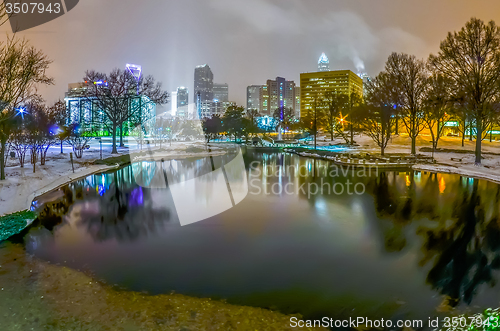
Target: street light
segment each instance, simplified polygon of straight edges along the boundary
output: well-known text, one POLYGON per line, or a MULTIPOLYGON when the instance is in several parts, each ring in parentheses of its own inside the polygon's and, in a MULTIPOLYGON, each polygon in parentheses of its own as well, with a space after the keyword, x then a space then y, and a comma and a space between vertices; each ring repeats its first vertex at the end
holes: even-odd
POLYGON ((102 161, 102 137, 99 137, 97 138, 100 144, 100 158, 102 161))
POLYGON ((17 112, 16 116, 19 115, 21 115, 22 119, 24 119, 24 115, 28 112, 26 112, 26 108, 24 107, 20 107, 16 109, 17 112))

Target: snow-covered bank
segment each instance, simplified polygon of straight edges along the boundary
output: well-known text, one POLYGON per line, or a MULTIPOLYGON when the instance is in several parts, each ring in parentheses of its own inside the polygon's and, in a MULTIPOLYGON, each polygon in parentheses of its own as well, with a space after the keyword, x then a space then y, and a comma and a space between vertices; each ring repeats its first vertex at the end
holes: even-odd
POLYGON ((484 171, 486 170, 490 170, 480 166, 475 168, 471 168, 471 166, 463 166, 459 167, 444 165, 417 165, 412 166, 412 169, 420 171, 426 171, 440 173, 444 173, 455 174, 478 179, 482 179, 486 180, 500 184, 500 176, 498 173, 498 169, 493 171, 495 173, 490 173, 490 171, 484 171))
MULTIPOLYGON (((487 140, 483 141, 482 146, 483 157, 482 164, 478 166, 474 165, 475 158, 474 154, 475 146, 475 141, 466 140, 464 148, 461 145, 461 138, 457 137, 442 137, 439 142, 439 148, 451 150, 446 152, 440 151, 433 154, 436 164, 418 164, 411 166, 414 170, 435 172, 450 173, 487 180, 500 184, 500 141, 494 141, 490 142, 487 140)), ((380 155, 380 149, 369 137, 363 134, 360 135, 356 134, 354 139, 357 146, 343 150, 342 153, 369 153, 373 155, 380 155)), ((406 134, 392 137, 385 151, 387 154, 410 155, 411 140, 406 134)), ((431 136, 422 134, 417 139, 417 151, 423 147, 431 147, 431 136)), ((332 141, 326 137, 322 136, 318 138, 318 146, 327 146, 346 142, 340 139, 332 141)), ((420 151, 419 154, 430 156, 433 153, 420 151)))
MULTIPOLYGON (((113 166, 99 165, 91 165, 91 158, 87 157, 81 160, 74 160, 75 173, 73 172, 69 155, 65 154, 55 153, 51 149, 51 153, 47 157, 47 163, 43 166, 36 164, 35 174, 31 164, 26 164, 23 169, 19 165, 9 166, 6 169, 6 180, 0 181, 0 216, 28 209, 30 208, 31 203, 35 197, 57 188, 70 182, 97 172, 105 171, 114 168, 113 166)), ((88 156, 93 155, 90 152, 88 156)))

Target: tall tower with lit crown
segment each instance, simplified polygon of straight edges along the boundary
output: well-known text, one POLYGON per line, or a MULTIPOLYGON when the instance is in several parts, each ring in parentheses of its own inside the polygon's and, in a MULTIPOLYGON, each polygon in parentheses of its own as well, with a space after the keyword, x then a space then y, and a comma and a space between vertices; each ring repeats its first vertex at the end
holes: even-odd
POLYGON ((329 62, 329 60, 325 53, 323 52, 320 57, 318 61, 318 71, 321 72, 326 71, 330 71, 329 62))

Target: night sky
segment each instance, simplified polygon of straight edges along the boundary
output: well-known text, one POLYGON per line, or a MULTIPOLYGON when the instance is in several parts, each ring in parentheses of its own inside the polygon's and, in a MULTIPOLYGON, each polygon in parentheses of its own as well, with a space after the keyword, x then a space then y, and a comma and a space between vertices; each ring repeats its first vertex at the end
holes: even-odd
MULTIPOLYGON (((300 72, 315 71, 320 53, 324 52, 330 57, 330 69, 350 69, 356 72, 361 68, 373 77, 381 70, 388 55, 393 51, 410 53, 422 58, 438 50, 440 41, 445 38, 447 32, 458 30, 473 16, 486 21, 494 20, 500 25, 500 0, 429 0, 411 1, 389 0, 340 1, 332 0, 145 0, 80 0, 79 4, 67 14, 53 21, 18 34, 29 39, 34 46, 41 49, 54 61, 48 73, 55 78, 56 85, 39 89, 48 103, 63 97, 68 83, 81 81, 85 70, 92 69, 109 72, 114 67, 124 67, 125 63, 142 64, 144 73, 154 75, 169 92, 184 84, 192 93, 194 69, 196 65, 208 63, 212 69, 215 82, 229 83, 229 99, 246 106, 246 85, 264 84, 267 79, 279 76, 298 82, 300 72)), ((3 40, 10 32, 10 25, 6 24, 1 27, 3 40)))

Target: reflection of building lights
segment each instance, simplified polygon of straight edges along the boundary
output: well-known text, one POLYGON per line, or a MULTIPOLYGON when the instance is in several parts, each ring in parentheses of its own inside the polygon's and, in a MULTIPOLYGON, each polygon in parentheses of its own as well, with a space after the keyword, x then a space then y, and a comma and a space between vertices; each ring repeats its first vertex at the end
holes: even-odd
POLYGON ((406 186, 408 186, 408 188, 411 184, 410 176, 408 175, 405 176, 406 186))
POLYGON ((143 204, 144 200, 142 186, 141 188, 140 186, 134 189, 133 189, 130 195, 130 206, 138 206, 143 204))
POLYGON ((439 180, 439 188, 440 194, 443 194, 446 187, 445 181, 443 177, 442 176, 439 180))
POLYGON ((106 191, 106 187, 103 185, 98 185, 96 188, 97 193, 101 196, 103 196, 106 191))
POLYGON ((420 182, 421 178, 421 172, 416 172, 414 175, 414 181, 418 183, 420 182))

